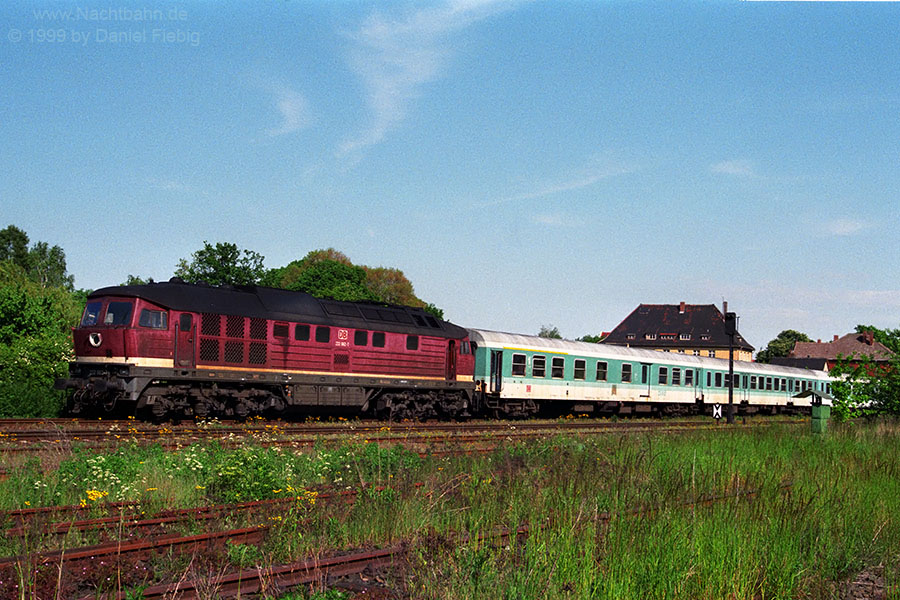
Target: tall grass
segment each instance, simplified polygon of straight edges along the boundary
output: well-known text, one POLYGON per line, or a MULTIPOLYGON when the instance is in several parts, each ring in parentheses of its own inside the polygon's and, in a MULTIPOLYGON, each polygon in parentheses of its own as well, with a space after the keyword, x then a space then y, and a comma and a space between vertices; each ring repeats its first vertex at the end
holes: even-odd
POLYGON ((272 523, 272 531, 259 554, 243 549, 236 562, 263 557, 272 562, 284 562, 339 549, 406 544, 408 563, 390 584, 415 598, 814 598, 838 596, 840 582, 867 568, 884 564, 884 578, 892 594, 900 592, 900 428, 896 423, 844 426, 823 437, 790 426, 711 432, 555 438, 507 445, 488 455, 422 458, 400 447, 381 448, 373 444, 348 444, 300 454, 251 446, 229 450, 215 444, 196 445, 174 452, 128 445, 101 457, 82 449, 50 473, 31 462, 0 483, 0 507, 21 507, 28 497, 33 504, 74 503, 84 499, 84 488, 106 485, 111 498, 180 506, 295 495, 292 508, 272 523), (352 506, 335 506, 316 501, 315 488, 357 489, 359 496, 352 506), (528 524, 527 538, 499 539, 496 533, 528 524))

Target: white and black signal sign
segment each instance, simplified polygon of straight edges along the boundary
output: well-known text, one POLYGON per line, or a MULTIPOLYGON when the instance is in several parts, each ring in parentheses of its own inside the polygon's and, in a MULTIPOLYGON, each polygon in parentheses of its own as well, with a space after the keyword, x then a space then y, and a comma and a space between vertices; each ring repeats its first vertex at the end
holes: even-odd
POLYGON ((723 415, 722 412, 722 405, 716 403, 713 407, 713 417, 716 419, 721 419, 723 415))

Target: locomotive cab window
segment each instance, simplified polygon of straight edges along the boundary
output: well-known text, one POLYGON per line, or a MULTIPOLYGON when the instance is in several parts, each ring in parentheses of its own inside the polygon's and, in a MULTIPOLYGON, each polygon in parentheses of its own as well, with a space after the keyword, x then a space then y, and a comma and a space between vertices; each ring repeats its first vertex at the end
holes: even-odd
POLYGON ((356 330, 354 334, 354 346, 364 346, 368 345, 368 331, 364 330, 356 330))
POLYGON ((273 336, 280 338, 287 338, 289 333, 289 326, 284 323, 277 323, 273 325, 273 336))
POLYGON ((564 369, 565 359, 562 357, 553 357, 551 364, 551 377, 561 379, 564 377, 564 369))
POLYGON ((522 354, 512 354, 512 376, 524 377, 526 373, 526 355, 522 354))
POLYGON ((297 324, 295 327, 295 341, 308 341, 310 338, 310 325, 297 324))
POLYGON ((541 355, 534 355, 532 361, 532 376, 535 378, 544 378, 546 369, 546 360, 545 356, 541 355))
POLYGON ((586 361, 583 359, 576 359, 574 362, 574 379, 579 380, 586 380, 586 361))
POLYGON ((372 339, 372 343, 373 347, 381 347, 381 348, 385 347, 385 332, 373 332, 372 339))
POLYGON ((315 341, 322 343, 328 343, 330 340, 330 327, 324 326, 317 326, 315 333, 315 341))
POLYGON ((408 335, 406 342, 406 349, 411 351, 418 350, 419 344, 419 337, 415 335, 408 335))
POLYGON ((102 302, 96 301, 98 302, 89 302, 86 306, 81 324, 83 326, 92 326, 97 324, 102 306, 102 302))
POLYGON ((167 329, 167 313, 164 311, 151 310, 146 308, 141 310, 139 321, 139 325, 142 327, 157 329, 167 329))
POLYGON ((113 301, 108 304, 103 323, 106 325, 117 326, 130 325, 133 302, 121 302, 113 301))

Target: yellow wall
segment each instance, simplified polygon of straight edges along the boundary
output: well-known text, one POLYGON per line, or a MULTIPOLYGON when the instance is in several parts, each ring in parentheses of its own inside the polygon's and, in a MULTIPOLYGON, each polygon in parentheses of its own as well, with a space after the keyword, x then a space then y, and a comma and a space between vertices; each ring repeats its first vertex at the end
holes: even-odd
MULTIPOLYGON (((735 349, 734 354, 734 359, 737 361, 745 361, 752 362, 752 353, 748 351, 735 349)), ((723 349, 715 348, 715 358, 728 360, 729 352, 727 348, 723 349)), ((671 349, 667 348, 655 348, 654 350, 665 352, 680 353, 681 349, 675 348, 671 349)), ((708 351, 711 349, 706 348, 700 350, 700 357, 709 357, 708 351)), ((687 348, 683 350, 685 355, 693 355, 694 348, 687 348)))

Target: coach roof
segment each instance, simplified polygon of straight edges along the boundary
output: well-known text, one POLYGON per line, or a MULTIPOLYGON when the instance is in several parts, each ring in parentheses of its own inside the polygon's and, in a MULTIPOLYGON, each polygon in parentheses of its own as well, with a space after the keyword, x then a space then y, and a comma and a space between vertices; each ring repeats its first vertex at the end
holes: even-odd
POLYGON ((357 329, 371 329, 458 339, 466 336, 466 330, 449 322, 439 319, 419 308, 370 302, 346 302, 316 298, 306 293, 258 286, 213 286, 186 283, 173 279, 168 282, 139 285, 116 286, 99 289, 91 293, 89 298, 112 296, 140 298, 169 309, 198 313, 211 313, 345 327, 357 329))

